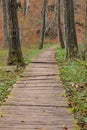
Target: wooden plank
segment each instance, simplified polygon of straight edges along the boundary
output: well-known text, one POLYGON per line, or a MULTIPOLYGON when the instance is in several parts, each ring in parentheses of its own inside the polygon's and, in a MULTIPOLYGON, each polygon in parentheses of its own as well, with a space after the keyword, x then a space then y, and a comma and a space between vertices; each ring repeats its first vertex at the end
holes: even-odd
POLYGON ((5 102, 1 108, 0 106, 0 130, 64 130, 64 124, 67 126, 68 130, 79 130, 74 122, 74 115, 68 111, 68 104, 65 95, 65 91, 62 86, 60 79, 58 70, 54 56, 54 50, 55 49, 51 48, 45 51, 40 55, 33 59, 29 66, 27 67, 26 68, 24 72, 19 81, 17 81, 11 93, 6 100, 6 104, 5 102))

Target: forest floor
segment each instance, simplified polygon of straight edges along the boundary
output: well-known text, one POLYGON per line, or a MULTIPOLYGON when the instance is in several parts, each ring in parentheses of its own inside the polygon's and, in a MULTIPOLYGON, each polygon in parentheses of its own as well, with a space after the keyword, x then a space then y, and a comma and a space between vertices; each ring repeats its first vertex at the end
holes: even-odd
POLYGON ((87 130, 87 54, 86 56, 86 60, 82 60, 81 56, 80 58, 68 59, 69 60, 64 59, 65 53, 65 51, 63 49, 59 48, 57 48, 56 53, 56 58, 58 62, 57 61, 59 68, 60 76, 63 83, 63 85, 66 91, 66 97, 68 98, 69 106, 72 108, 70 109, 74 114, 75 119, 79 120, 78 121, 79 127, 80 125, 81 130, 87 130))
POLYGON ((68 130, 79 130, 78 125, 77 127, 76 122, 74 119, 74 115, 70 112, 69 111, 68 103, 67 103, 65 95, 65 91, 62 85, 62 83, 60 79, 57 64, 55 57, 55 49, 56 48, 52 47, 44 51, 39 55, 33 59, 32 59, 31 63, 27 67, 21 76, 20 80, 19 80, 13 85, 14 87, 12 91, 6 100, 6 101, 0 108, 0 117, 1 115, 0 122, 0 129, 3 130, 26 130, 24 129, 32 130, 30 129, 37 130, 35 129, 42 130, 68 130))

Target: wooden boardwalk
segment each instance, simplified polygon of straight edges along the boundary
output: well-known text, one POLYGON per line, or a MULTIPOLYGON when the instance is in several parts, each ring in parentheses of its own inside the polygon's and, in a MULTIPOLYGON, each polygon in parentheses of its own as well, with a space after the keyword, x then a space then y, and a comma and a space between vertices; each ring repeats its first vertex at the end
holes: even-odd
POLYGON ((54 48, 50 48, 45 51, 35 58, 34 58, 30 64, 25 70, 19 82, 18 80, 13 89, 7 100, 0 109, 0 115, 1 113, 0 122, 0 130, 78 130, 77 126, 75 125, 74 120, 73 114, 69 113, 68 111, 68 107, 67 102, 65 96, 65 92, 62 86, 62 84, 59 77, 59 74, 55 58, 55 53, 54 48), (67 128, 63 128, 66 124, 67 128))

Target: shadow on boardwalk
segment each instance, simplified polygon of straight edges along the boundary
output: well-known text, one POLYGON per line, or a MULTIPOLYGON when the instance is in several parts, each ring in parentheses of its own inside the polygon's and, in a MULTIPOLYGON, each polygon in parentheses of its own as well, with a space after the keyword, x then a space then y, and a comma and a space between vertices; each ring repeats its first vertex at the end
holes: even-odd
POLYGON ((30 64, 25 70, 19 82, 18 80, 13 89, 9 97, 6 102, 0 109, 0 113, 4 114, 3 115, 3 117, 0 117, 0 130, 78 130, 77 126, 75 125, 74 120, 73 114, 69 113, 68 111, 68 107, 65 96, 65 92, 63 88, 62 89, 62 84, 60 80, 57 66, 55 58, 55 49, 53 48, 48 48, 50 49, 46 49, 45 51, 35 58, 34 58, 30 64), (68 129, 65 129, 64 126, 66 125, 68 129))

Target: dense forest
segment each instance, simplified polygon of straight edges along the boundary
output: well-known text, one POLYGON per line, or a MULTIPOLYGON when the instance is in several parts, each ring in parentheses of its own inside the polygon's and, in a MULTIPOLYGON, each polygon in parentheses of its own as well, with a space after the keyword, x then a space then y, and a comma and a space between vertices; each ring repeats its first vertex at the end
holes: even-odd
MULTIPOLYGON (((31 61, 31 59, 42 52, 47 48, 54 46, 56 49, 55 56, 59 70, 60 75, 64 88, 66 92, 66 96, 68 100, 68 104, 72 113, 73 113, 76 120, 81 130, 87 130, 87 0, 32 0, 1 0, 0 3, 0 59, 0 105, 2 106, 12 89, 13 84, 17 81, 22 74, 26 67, 31 61)), ((68 130, 68 128, 64 126, 64 130, 68 130)), ((1 113, 1 117, 3 116, 1 113)))

